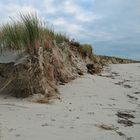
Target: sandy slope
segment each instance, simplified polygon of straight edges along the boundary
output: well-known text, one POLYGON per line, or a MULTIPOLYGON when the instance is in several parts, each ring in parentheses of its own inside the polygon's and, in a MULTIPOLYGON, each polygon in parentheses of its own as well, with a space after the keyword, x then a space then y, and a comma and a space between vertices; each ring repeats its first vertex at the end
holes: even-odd
POLYGON ((0 140, 124 140, 139 140, 140 138, 140 83, 140 64, 126 64, 124 65, 113 65, 109 67, 103 72, 101 76, 86 75, 73 81, 65 86, 61 86, 60 89, 62 100, 60 101, 55 101, 48 105, 29 102, 26 100, 17 100, 9 98, 6 99, 2 96, 0 99, 0 140), (130 120, 134 122, 133 126, 129 126, 125 127, 124 124, 118 123, 118 120, 123 120, 115 114, 119 111, 126 112, 134 116, 136 118, 122 118, 125 120, 130 120))

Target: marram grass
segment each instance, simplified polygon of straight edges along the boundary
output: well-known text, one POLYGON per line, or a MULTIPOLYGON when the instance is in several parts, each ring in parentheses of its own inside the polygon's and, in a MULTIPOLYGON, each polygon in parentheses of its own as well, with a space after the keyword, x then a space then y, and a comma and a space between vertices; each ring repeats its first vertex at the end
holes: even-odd
POLYGON ((29 53, 36 53, 37 50, 39 46, 43 47, 45 41, 49 41, 47 40, 49 37, 49 40, 56 40, 57 43, 61 43, 65 41, 69 41, 69 39, 65 34, 59 33, 55 33, 53 29, 46 27, 44 22, 40 20, 36 14, 28 14, 26 15, 20 14, 20 19, 21 20, 17 21, 13 19, 11 23, 4 24, 0 29, 0 47, 4 48, 15 49, 24 49, 29 53))

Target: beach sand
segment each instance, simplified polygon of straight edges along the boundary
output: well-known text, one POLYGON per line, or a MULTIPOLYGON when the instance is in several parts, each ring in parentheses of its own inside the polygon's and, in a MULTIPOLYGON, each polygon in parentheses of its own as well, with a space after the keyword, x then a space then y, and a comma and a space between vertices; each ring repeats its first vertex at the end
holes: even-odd
POLYGON ((104 72, 100 75, 85 75, 78 78, 65 85, 59 87, 60 92, 61 96, 61 100, 55 100, 48 104, 42 104, 30 102, 26 99, 23 100, 19 99, 12 98, 7 95, 0 95, 0 140, 139 140, 140 138, 140 64, 120 64, 118 65, 111 65, 105 68, 104 72))

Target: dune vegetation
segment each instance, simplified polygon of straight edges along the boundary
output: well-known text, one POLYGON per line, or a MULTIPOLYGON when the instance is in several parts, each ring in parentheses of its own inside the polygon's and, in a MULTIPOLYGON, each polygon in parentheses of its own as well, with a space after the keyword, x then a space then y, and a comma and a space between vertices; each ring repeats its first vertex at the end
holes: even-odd
MULTIPOLYGON (((57 85, 66 83, 75 78, 87 72, 93 74, 101 71, 102 67, 102 62, 109 63, 107 62, 113 63, 117 63, 116 59, 109 58, 97 56, 93 54, 92 46, 88 44, 81 44, 73 39, 71 40, 66 34, 60 33, 55 32, 51 25, 50 27, 35 14, 28 14, 24 15, 19 13, 19 19, 14 19, 10 22, 1 26, 0 29, 0 51, 11 50, 18 50, 24 52, 21 59, 21 57, 17 59, 13 62, 7 64, 3 63, 0 64, 0 92, 6 93, 12 92, 13 95, 17 97, 27 97, 35 94, 39 94, 43 95, 43 101, 40 102, 46 102, 46 98, 51 98, 49 97, 56 96, 56 92, 58 94, 57 85)), ((125 63, 131 62, 127 60, 118 62, 125 63)))
MULTIPOLYGON (((27 53, 27 58, 21 61, 15 62, 11 64, 1 64, 0 71, 3 75, 8 75, 9 83, 2 82, 7 86, 2 89, 7 89, 8 85, 16 97, 21 97, 21 96, 25 97, 31 95, 39 93, 46 96, 50 96, 57 91, 56 86, 59 83, 63 83, 67 82, 71 79, 76 78, 80 74, 81 76, 86 69, 86 65, 87 61, 94 61, 88 56, 92 56, 92 49, 90 45, 81 45, 80 43, 70 39, 66 34, 60 33, 55 32, 51 25, 50 27, 35 14, 28 14, 26 15, 20 14, 18 20, 14 19, 9 23, 2 25, 0 29, 0 46, 2 51, 7 50, 22 50, 26 55, 27 53), (12 70, 9 75, 9 69, 7 72, 7 67, 12 70)), ((6 81, 3 78, 1 79, 6 81)))
POLYGON ((52 27, 47 27, 44 21, 41 21, 36 14, 28 14, 26 15, 20 14, 20 19, 17 21, 13 19, 11 23, 4 24, 1 28, 0 31, 0 43, 2 48, 17 49, 24 49, 30 54, 36 54, 39 47, 44 47, 46 42, 54 40, 56 40, 57 43, 61 43, 65 41, 69 41, 69 38, 64 34, 55 32, 52 27))

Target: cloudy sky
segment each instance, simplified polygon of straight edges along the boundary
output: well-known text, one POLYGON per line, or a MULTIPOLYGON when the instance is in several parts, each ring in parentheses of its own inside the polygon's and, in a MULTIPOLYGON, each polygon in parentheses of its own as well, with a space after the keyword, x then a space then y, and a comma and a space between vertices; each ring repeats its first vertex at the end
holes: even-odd
POLYGON ((52 23, 55 30, 66 33, 71 37, 83 43, 88 43, 93 45, 94 52, 98 54, 108 55, 112 55, 140 60, 140 0, 0 0, 0 19, 1 23, 7 22, 10 18, 8 17, 14 17, 20 12, 26 13, 31 12, 36 12, 43 19, 49 23, 50 26, 52 23))

